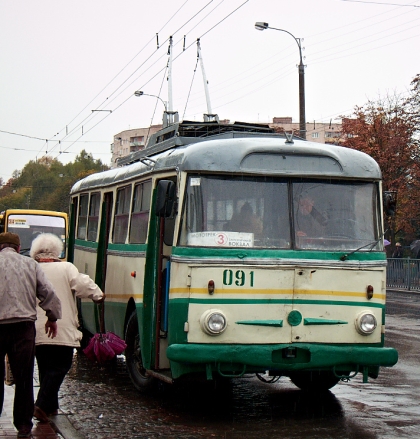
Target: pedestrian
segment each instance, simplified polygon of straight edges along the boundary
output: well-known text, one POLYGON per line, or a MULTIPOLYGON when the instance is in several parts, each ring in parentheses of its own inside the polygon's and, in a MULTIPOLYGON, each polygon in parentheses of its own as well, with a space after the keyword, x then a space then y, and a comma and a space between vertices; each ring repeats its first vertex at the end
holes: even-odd
MULTIPOLYGON (((46 276, 53 285, 62 304, 62 318, 58 323, 58 336, 52 340, 44 335, 37 325, 36 344, 36 357, 38 366, 40 385, 33 413, 35 418, 42 422, 49 422, 48 416, 57 414, 59 408, 58 395, 61 385, 72 364, 74 349, 80 346, 82 334, 78 329, 79 325, 76 298, 88 298, 99 304, 104 300, 104 294, 98 286, 88 275, 80 273, 72 263, 59 260, 63 247, 63 242, 58 236, 48 233, 44 233, 35 238, 31 245, 30 256, 38 262, 46 276)), ((40 308, 37 313, 42 313, 40 308)))
POLYGON ((403 249, 401 243, 397 242, 395 245, 395 249, 392 255, 392 258, 403 258, 403 249))
MULTIPOLYGON (((35 321, 37 317, 37 297, 39 300, 39 306, 45 311, 40 313, 39 330, 45 333, 45 338, 54 339, 57 335, 57 319, 61 319, 61 304, 51 283, 49 282, 39 264, 33 260, 20 254, 20 237, 14 233, 0 233, 0 375, 4 377, 5 357, 7 353, 15 383, 15 393, 13 411, 13 422, 18 431, 17 438, 23 438, 30 437, 33 424, 32 420, 34 408, 33 379, 35 346, 35 321), (45 313, 48 319, 44 324, 45 313)), ((0 391, 0 414, 3 408, 4 394, 4 383, 0 391)))

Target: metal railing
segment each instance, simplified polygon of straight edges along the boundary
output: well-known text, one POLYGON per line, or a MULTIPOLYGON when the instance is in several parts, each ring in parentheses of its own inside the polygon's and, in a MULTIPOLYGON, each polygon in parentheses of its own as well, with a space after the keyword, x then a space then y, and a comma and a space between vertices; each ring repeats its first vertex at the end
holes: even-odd
POLYGON ((409 258, 387 258, 387 288, 404 289, 408 291, 413 290, 420 290, 420 259, 413 259, 409 258))

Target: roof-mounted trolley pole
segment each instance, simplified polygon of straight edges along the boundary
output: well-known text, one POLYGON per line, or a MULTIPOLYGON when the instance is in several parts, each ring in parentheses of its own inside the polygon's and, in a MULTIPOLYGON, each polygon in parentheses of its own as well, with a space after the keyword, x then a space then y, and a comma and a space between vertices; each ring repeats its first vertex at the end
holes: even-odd
MULTIPOLYGON (((172 86, 172 47, 173 41, 172 36, 169 39, 168 56, 169 54, 168 69, 168 74, 167 78, 168 82, 168 107, 167 111, 168 125, 174 124, 174 123, 178 122, 178 112, 174 111, 173 110, 172 86)), ((164 125, 165 127, 165 122, 164 125)))
POLYGON ((212 113, 210 98, 209 94, 208 83, 205 72, 203 60, 201 53, 200 39, 197 39, 197 57, 200 62, 200 64, 202 72, 203 79, 206 98, 207 108, 207 114, 204 114, 204 121, 206 122, 215 121, 219 122, 219 119, 217 115, 212 113))

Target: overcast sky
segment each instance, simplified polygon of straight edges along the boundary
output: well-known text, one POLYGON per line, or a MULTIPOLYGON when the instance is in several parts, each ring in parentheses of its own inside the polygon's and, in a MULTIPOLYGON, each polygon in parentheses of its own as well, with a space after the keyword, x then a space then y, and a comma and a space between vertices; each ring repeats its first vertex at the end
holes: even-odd
POLYGON ((202 73, 197 61, 196 39, 200 38, 203 63, 208 82, 212 112, 232 122, 237 121, 268 123, 276 116, 291 116, 295 122, 299 122, 298 77, 299 49, 292 35, 274 30, 257 31, 254 27, 256 21, 268 22, 270 27, 287 30, 295 37, 303 39, 306 94, 306 120, 312 122, 338 121, 339 115, 350 115, 354 107, 390 94, 407 95, 412 80, 420 71, 420 0, 352 1, 348 0, 15 0, 0 0, 0 177, 7 181, 15 170, 21 170, 29 160, 39 159, 47 153, 65 163, 72 161, 83 148, 109 165, 112 137, 121 131, 160 123, 163 110, 162 102, 150 96, 134 97, 134 91, 139 90, 168 100, 166 69, 169 36, 173 36, 173 68, 172 81, 173 109, 179 112, 180 119, 201 120, 207 109, 202 73))

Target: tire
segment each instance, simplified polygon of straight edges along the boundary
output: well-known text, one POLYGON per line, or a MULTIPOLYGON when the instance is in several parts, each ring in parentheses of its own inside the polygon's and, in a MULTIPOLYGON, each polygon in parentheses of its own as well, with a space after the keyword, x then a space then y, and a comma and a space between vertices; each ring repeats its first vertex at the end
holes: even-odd
POLYGON ((156 379, 148 375, 143 365, 141 355, 140 338, 138 328, 138 321, 136 312, 134 311, 131 315, 128 322, 125 335, 125 339, 127 346, 125 350, 126 362, 126 366, 131 380, 137 390, 142 392, 150 390, 154 386, 156 379))
POLYGON ((310 371, 308 372, 296 372, 289 375, 292 382, 299 388, 304 391, 311 392, 321 392, 326 391, 330 389, 336 385, 340 380, 333 372, 327 371, 310 371))

